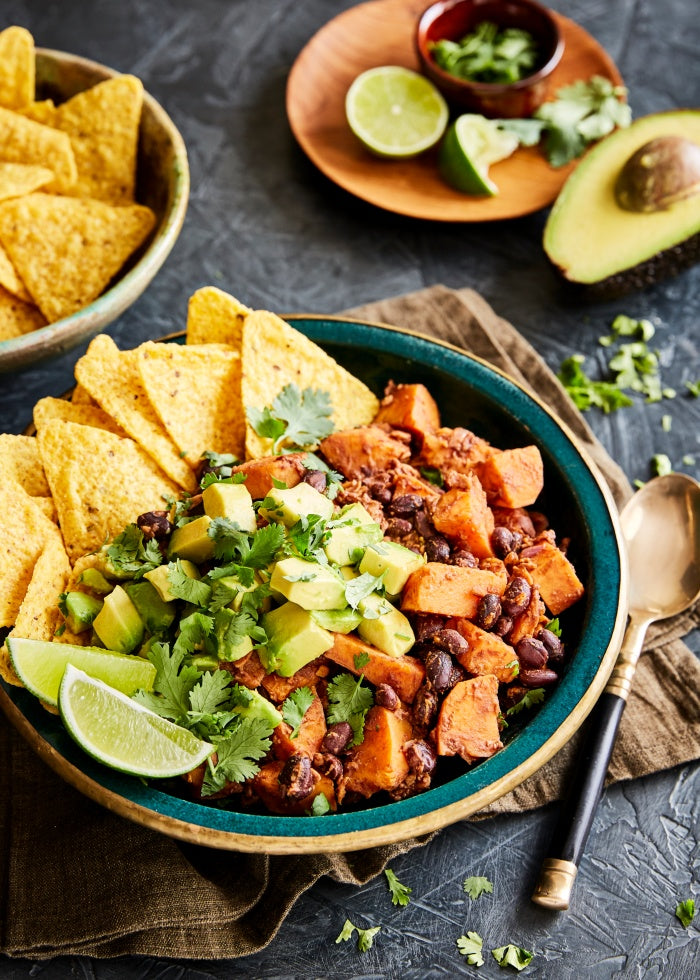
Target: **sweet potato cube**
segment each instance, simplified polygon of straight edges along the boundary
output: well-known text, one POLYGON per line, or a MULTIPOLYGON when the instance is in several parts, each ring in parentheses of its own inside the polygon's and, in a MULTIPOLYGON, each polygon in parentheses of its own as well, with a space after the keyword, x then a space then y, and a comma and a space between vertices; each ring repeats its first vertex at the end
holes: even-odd
POLYGON ((473 467, 497 451, 485 440, 477 436, 469 430, 460 427, 454 428, 445 427, 426 434, 420 453, 413 461, 415 466, 419 467, 423 466, 434 467, 441 471, 453 471, 464 474, 469 473, 473 467))
POLYGON ((438 755, 449 756, 458 755, 470 764, 480 759, 488 758, 503 747, 499 736, 498 718, 500 710, 498 698, 498 679, 492 675, 483 675, 459 683, 451 690, 442 703, 435 732, 438 755))
POLYGON ((494 675, 500 683, 508 683, 516 677, 518 672, 518 660, 514 649, 495 634, 485 631, 468 620, 461 619, 452 621, 452 625, 468 642, 469 648, 465 653, 458 655, 457 659, 467 672, 473 675, 494 675))
POLYGON ((544 605, 540 597, 537 585, 533 584, 530 601, 525 611, 515 618, 509 636, 510 643, 514 646, 525 637, 534 635, 546 619, 544 605))
POLYGON ((400 384, 393 387, 381 401, 379 410, 375 418, 375 422, 383 422, 408 431, 421 441, 425 433, 436 430, 440 425, 440 416, 438 407, 428 389, 423 384, 400 384))
POLYGON ((393 434, 381 426, 371 425, 332 433, 321 442, 320 448, 325 458, 332 467, 350 479, 361 478, 365 472, 386 469, 395 460, 407 462, 410 457, 410 449, 400 433, 393 434))
POLYGON ((539 449, 535 445, 506 450, 496 453, 478 465, 477 473, 491 505, 510 508, 528 507, 534 503, 542 489, 544 480, 543 465, 539 449))
POLYGON ((395 789, 408 776, 409 768, 403 752, 403 745, 413 736, 410 721, 383 707, 375 706, 369 710, 365 720, 363 742, 355 749, 354 754, 345 769, 345 787, 347 791, 357 792, 366 798, 379 791, 395 789))
POLYGON ((283 483, 289 488, 296 486, 301 480, 306 470, 302 461, 304 457, 304 453, 290 453, 290 454, 250 460, 238 466, 233 467, 233 472, 246 474, 245 485, 254 500, 264 499, 275 485, 275 481, 283 483))
POLYGON ((475 474, 471 473, 466 476, 467 484, 464 488, 447 490, 434 504, 432 512, 433 523, 438 531, 454 541, 462 548, 470 551, 478 558, 492 557, 491 534, 494 529, 494 517, 488 505, 486 494, 475 474))
POLYGON ((265 669, 260 660, 257 652, 254 650, 237 661, 229 662, 224 662, 220 664, 220 668, 226 670, 231 673, 237 683, 251 689, 255 689, 259 686, 265 675, 265 669))
POLYGON ((323 659, 319 657, 304 666, 299 670, 289 677, 282 677, 275 673, 265 674, 260 683, 267 692, 271 700, 278 704, 284 701, 294 689, 305 686, 315 687, 319 679, 328 676, 329 670, 323 659))
POLYGON ((524 551, 530 565, 530 574, 551 614, 557 616, 577 601, 584 594, 584 586, 580 581, 573 566, 566 556, 555 546, 549 543, 544 543, 524 551))
POLYGON ((295 754, 306 755, 311 758, 319 750, 326 731, 325 715, 320 697, 316 696, 304 715, 295 738, 291 736, 293 728, 285 722, 275 727, 272 738, 272 749, 276 758, 283 761, 295 754))
POLYGON ((279 782, 279 778, 284 762, 278 760, 265 763, 253 779, 253 788, 262 802, 271 812, 286 815, 303 815, 311 808, 313 801, 320 793, 324 793, 333 811, 337 809, 334 782, 323 775, 316 784, 310 795, 298 800, 291 800, 286 797, 279 782))
POLYGON ((499 571, 457 566, 450 566, 436 562, 429 562, 410 575, 402 594, 402 611, 423 613, 436 613, 441 615, 473 618, 476 613, 479 599, 487 593, 502 595, 507 584, 507 576, 504 565, 499 571))
POLYGON ((392 469, 393 495, 397 497, 406 494, 417 494, 427 501, 432 501, 439 497, 443 492, 440 488, 423 478, 412 465, 401 462, 397 462, 392 469))
POLYGON ((391 686, 403 702, 412 703, 425 677, 425 669, 422 661, 408 655, 397 657, 387 654, 352 634, 334 634, 334 646, 326 652, 325 657, 357 675, 364 674, 368 681, 376 686, 383 683, 391 686), (356 656, 367 662, 358 667, 355 661, 356 656))

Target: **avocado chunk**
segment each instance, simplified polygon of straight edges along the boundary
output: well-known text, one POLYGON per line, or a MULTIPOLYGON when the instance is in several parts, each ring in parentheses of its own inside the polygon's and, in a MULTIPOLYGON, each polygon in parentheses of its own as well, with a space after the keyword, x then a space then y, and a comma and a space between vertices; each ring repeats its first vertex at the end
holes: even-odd
POLYGON ((254 591, 261 583, 256 579, 251 586, 245 586, 238 577, 233 576, 224 576, 216 580, 215 586, 230 591, 231 596, 230 600, 227 604, 229 608, 238 611, 241 606, 244 594, 254 591))
POLYGON ((221 662, 235 662, 250 653, 253 647, 253 642, 249 635, 238 636, 231 628, 237 618, 237 613, 227 607, 217 611, 214 618, 214 627, 212 632, 205 641, 205 651, 211 655, 215 655, 221 662))
MULTIPOLYGON (((677 136, 700 147, 700 110, 673 110, 639 118, 627 128, 617 130, 599 142, 580 162, 565 183, 546 221, 543 243, 548 258, 566 280, 584 286, 593 297, 621 296, 633 289, 643 288, 669 275, 673 275, 700 259, 700 193, 680 200, 660 210, 642 211, 626 209, 617 202, 615 188, 628 162, 641 148, 655 140, 677 136)), ((669 181, 668 173, 655 176, 660 185, 669 181)), ((677 166, 666 158, 661 166, 677 166)))
POLYGON ((234 711, 244 717, 265 721, 272 730, 283 722, 283 717, 280 711, 269 701, 257 691, 252 689, 247 689, 244 691, 247 703, 235 707, 234 711))
POLYGON ((333 523, 340 525, 329 530, 329 538, 324 547, 325 553, 329 561, 340 566, 355 564, 358 560, 358 552, 362 553, 369 544, 382 541, 383 533, 381 528, 362 505, 357 503, 345 507, 334 519, 333 523))
POLYGON ((83 585, 92 591, 101 594, 106 594, 112 591, 113 587, 113 583, 108 581, 102 573, 96 568, 90 567, 85 569, 80 575, 78 579, 78 583, 83 585))
POLYGON ((342 609, 348 604, 345 595, 345 582, 333 569, 325 565, 292 556, 282 559, 275 564, 270 581, 270 587, 281 595, 305 609, 342 609))
POLYGON ((144 634, 144 624, 136 608, 126 592, 121 586, 117 585, 111 593, 105 597, 103 607, 92 623, 94 632, 107 649, 122 653, 130 653, 141 644, 144 634))
MULTIPOLYGON (((145 573, 144 578, 152 584, 164 602, 172 602, 177 599, 170 590, 169 573, 169 569, 168 565, 162 565, 145 573)), ((194 579, 200 579, 199 571, 194 563, 185 559, 181 559, 180 566, 185 575, 194 579)))
POLYGON ((149 581, 142 580, 125 584, 124 588, 140 616, 147 631, 152 634, 161 633, 168 629, 175 617, 175 610, 171 602, 164 601, 156 587, 149 581))
POLYGON ((268 673, 275 672, 284 677, 289 677, 332 647, 334 641, 331 633, 317 624, 312 617, 311 613, 292 602, 287 602, 281 606, 265 614, 262 619, 262 624, 268 638, 267 645, 256 648, 262 663, 268 673))
POLYGON ((204 515, 174 530, 171 536, 168 553, 170 557, 180 557, 198 564, 214 557, 214 541, 207 532, 211 524, 211 517, 204 515))
POLYGON ((202 500, 205 513, 209 518, 227 518, 236 523, 241 530, 252 533, 256 530, 256 516, 250 493, 243 484, 229 484, 219 482, 209 485, 202 493, 202 500))
POLYGON ((103 605, 103 601, 80 591, 73 591, 65 594, 59 603, 59 607, 64 616, 67 627, 73 633, 78 634, 90 628, 103 605))
POLYGON ((407 653, 415 643, 415 637, 410 623, 406 616, 378 594, 374 593, 359 602, 359 609, 364 617, 356 629, 359 635, 368 642, 389 655, 397 657, 407 653))
POLYGON ((284 489, 272 488, 263 502, 259 512, 266 520, 276 523, 282 523, 289 527, 295 524, 302 517, 317 515, 325 519, 330 519, 334 511, 334 506, 331 500, 308 484, 302 482, 294 487, 284 489))
POLYGON ((401 592, 410 574, 425 563, 426 558, 395 542, 382 540, 381 544, 371 545, 367 547, 359 566, 360 573, 368 572, 374 576, 384 575, 383 581, 387 592, 396 595, 401 592))
POLYGON ((334 610, 322 610, 316 609, 311 611, 312 619, 320 626, 327 630, 338 633, 346 634, 352 632, 362 620, 362 615, 358 612, 348 606, 344 609, 334 610))

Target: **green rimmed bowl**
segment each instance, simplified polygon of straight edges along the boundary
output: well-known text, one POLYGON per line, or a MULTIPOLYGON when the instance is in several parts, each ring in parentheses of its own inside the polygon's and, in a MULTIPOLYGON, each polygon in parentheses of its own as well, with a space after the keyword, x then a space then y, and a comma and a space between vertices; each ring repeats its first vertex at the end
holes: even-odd
POLYGON ((0 684, 0 706, 27 741, 65 780, 102 805, 136 822, 182 840, 220 849, 282 853, 349 851, 406 839, 438 829, 472 814, 515 787, 552 757, 579 727, 601 693, 614 662, 626 619, 627 575, 616 508, 604 480, 564 425, 541 403, 504 374, 455 347, 392 327, 338 318, 290 317, 289 322, 324 348, 380 395, 387 381, 425 383, 437 399, 445 425, 468 427, 503 449, 534 442, 540 447, 545 465, 545 489, 538 503, 560 535, 570 537, 569 553, 587 589, 584 599, 561 616, 568 652, 566 669, 553 693, 535 715, 509 728, 504 750, 470 769, 458 760, 445 760, 440 782, 423 794, 398 802, 322 817, 289 817, 233 812, 193 802, 97 765, 80 751, 55 716, 49 715, 27 691, 0 684))
MULTIPOLYGON (((148 239, 128 261, 103 294, 90 304, 70 316, 19 337, 0 342, 0 373, 25 368, 61 354, 96 335, 124 312, 144 291, 163 264, 175 244, 183 224, 188 203, 190 182, 187 154, 184 142, 174 123, 156 100, 144 91, 138 150, 136 200, 148 206, 156 213, 156 224, 148 239)), ((37 99, 53 98, 57 103, 120 73, 98 63, 67 53, 44 49, 36 49, 36 81, 37 99)))

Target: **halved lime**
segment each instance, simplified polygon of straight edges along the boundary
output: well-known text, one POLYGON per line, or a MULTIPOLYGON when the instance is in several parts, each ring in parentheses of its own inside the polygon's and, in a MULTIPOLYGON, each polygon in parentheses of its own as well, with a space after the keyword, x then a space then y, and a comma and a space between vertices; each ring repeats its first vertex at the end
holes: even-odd
POLYGON ((378 156, 392 158, 405 158, 414 156, 434 146, 442 136, 448 123, 448 109, 445 100, 431 81, 414 71, 398 66, 381 66, 364 71, 353 82, 347 92, 345 106, 347 119, 351 129, 365 147, 378 156))
POLYGON ((142 688, 148 690, 152 688, 156 673, 154 665, 142 657, 117 653, 98 648, 77 646, 40 640, 9 637, 7 643, 12 664, 19 678, 28 690, 47 704, 56 706, 60 684, 67 664, 72 664, 109 685, 129 695, 142 688))
POLYGON ((440 147, 439 166, 442 177, 453 187, 469 194, 495 196, 498 192, 498 186, 489 178, 488 170, 491 165, 510 156, 519 145, 517 137, 513 134, 500 129, 494 121, 477 114, 463 114, 457 118, 448 130, 440 147))
POLYGON ((165 778, 189 772, 205 761, 213 749, 212 745, 199 739, 187 730, 162 717, 120 692, 68 663, 60 686, 58 703, 62 719, 70 735, 85 752, 103 764, 122 772, 146 778, 165 778))

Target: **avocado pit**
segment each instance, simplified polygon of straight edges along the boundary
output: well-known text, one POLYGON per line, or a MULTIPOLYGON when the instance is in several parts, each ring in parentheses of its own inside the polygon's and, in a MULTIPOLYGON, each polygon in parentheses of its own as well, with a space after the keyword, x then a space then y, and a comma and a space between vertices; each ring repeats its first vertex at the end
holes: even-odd
POLYGON ((700 193, 700 146, 684 137, 670 135, 655 138, 647 142, 631 155, 622 168, 615 183, 614 194, 617 205, 625 210, 640 213, 647 213, 667 210, 674 204, 700 193))

